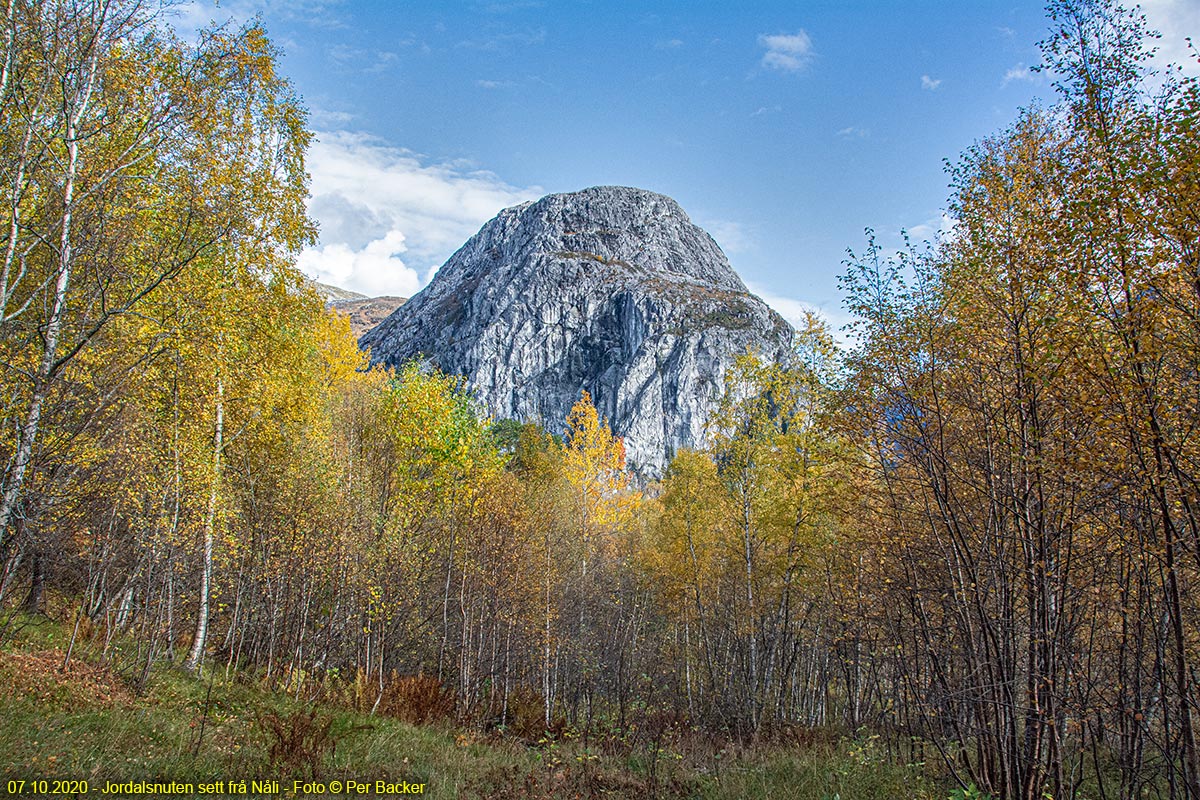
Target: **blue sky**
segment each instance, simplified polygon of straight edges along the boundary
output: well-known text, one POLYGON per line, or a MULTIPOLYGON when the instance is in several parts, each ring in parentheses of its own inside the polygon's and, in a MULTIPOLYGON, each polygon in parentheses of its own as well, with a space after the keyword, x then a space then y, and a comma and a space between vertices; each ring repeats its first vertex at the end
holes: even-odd
MULTIPOLYGON (((632 185, 668 194, 716 238, 749 286, 791 319, 814 306, 836 325, 845 320, 836 281, 847 248, 862 249, 865 228, 874 228, 884 246, 898 243, 901 228, 922 239, 941 227, 949 189, 943 166, 975 141, 1010 124, 1020 107, 1053 94, 1044 79, 1031 71, 1046 24, 1041 2, 713 2, 567 2, 524 0, 422 3, 303 0, 228 0, 184 4, 177 24, 186 31, 213 19, 242 21, 257 14, 282 52, 281 65, 309 109, 318 140, 308 157, 313 189, 310 212, 322 227, 320 244, 301 255, 300 267, 322 280, 369 294, 413 294, 454 250, 502 207, 550 193, 603 184, 632 185)), ((1164 32, 1164 54, 1182 61, 1185 35, 1200 32, 1200 0, 1151 0, 1142 4, 1152 24, 1164 32)))

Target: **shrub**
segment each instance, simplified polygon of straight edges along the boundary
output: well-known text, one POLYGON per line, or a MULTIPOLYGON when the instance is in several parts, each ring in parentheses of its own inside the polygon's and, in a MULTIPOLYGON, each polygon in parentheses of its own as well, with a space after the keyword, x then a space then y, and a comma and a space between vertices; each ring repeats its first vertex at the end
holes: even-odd
POLYGON ((454 695, 444 687, 436 677, 425 675, 410 675, 398 676, 394 672, 386 684, 378 706, 379 713, 417 725, 454 718, 456 707, 454 695))

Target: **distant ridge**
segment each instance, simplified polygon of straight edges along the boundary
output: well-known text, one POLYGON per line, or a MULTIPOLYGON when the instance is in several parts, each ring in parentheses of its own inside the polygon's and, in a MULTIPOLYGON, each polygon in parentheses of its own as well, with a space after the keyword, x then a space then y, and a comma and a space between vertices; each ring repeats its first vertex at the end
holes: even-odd
POLYGON ((407 298, 396 296, 380 296, 378 297, 363 297, 359 299, 333 300, 328 304, 335 310, 349 316, 352 331, 356 337, 360 338, 406 302, 407 298))
POLYGON ((307 284, 325 298, 328 303, 340 301, 357 300, 366 299, 367 295, 355 292, 320 282, 310 278, 306 278, 307 284))

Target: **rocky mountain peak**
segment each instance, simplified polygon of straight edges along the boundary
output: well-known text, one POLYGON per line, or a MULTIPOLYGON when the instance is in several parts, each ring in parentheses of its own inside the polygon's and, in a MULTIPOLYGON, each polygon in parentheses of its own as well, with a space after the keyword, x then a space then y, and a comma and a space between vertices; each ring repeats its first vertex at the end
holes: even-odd
POLYGON ((581 390, 587 389, 616 432, 625 437, 629 463, 648 475, 659 475, 677 448, 701 445, 705 424, 720 398, 725 370, 747 348, 769 359, 786 357, 793 331, 787 323, 747 290, 712 237, 695 225, 672 198, 641 189, 605 186, 550 196, 501 211, 444 264, 429 285, 362 338, 375 360, 395 365, 422 355, 447 372, 464 375, 482 404, 492 416, 537 420, 558 429, 581 390))

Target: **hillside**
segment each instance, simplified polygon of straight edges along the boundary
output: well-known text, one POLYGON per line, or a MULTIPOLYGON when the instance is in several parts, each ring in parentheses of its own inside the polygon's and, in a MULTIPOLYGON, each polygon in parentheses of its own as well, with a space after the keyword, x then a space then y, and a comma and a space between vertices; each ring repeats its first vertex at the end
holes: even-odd
POLYGON ((630 466, 646 474, 660 475, 675 451, 702 446, 706 427, 723 393, 725 375, 736 357, 750 350, 770 362, 787 358, 793 332, 790 326, 745 287, 712 237, 694 224, 675 201, 662 195, 627 187, 596 187, 577 192, 554 195, 502 211, 448 260, 428 286, 361 339, 373 361, 396 365, 422 355, 448 373, 462 375, 487 412, 494 417, 538 421, 558 430, 582 390, 590 393, 599 411, 625 441, 630 466))
POLYGON ((329 306, 338 312, 347 315, 350 319, 352 333, 359 339, 406 302, 406 298, 394 296, 377 296, 330 301, 329 306))

